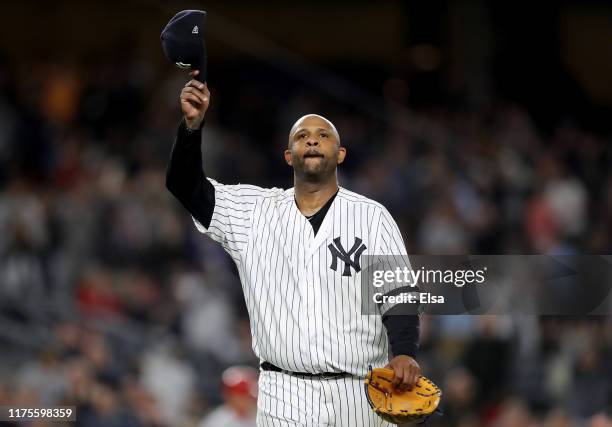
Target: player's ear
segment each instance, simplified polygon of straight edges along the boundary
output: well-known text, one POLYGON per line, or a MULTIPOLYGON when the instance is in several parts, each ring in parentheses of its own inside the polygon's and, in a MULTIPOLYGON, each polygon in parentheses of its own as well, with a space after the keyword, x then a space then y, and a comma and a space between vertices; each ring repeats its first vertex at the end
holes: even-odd
POLYGON ((288 165, 292 166, 292 161, 291 150, 287 149, 284 152, 284 157, 288 165))
POLYGON ((341 164, 344 160, 346 155, 346 148, 341 146, 338 149, 338 157, 337 164, 341 164))

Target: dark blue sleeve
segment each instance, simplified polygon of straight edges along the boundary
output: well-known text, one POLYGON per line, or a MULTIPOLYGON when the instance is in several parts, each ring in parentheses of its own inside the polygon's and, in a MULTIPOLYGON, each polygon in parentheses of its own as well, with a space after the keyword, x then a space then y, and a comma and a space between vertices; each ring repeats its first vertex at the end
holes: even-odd
POLYGON ((194 130, 188 129, 183 119, 178 128, 166 174, 166 187, 203 226, 209 228, 215 204, 215 193, 214 186, 207 180, 203 170, 201 146, 201 129, 194 130))
POLYGON ((394 314, 394 310, 400 310, 400 307, 392 307, 382 318, 383 323, 387 331, 387 334, 393 356, 403 355, 407 355, 414 358, 417 352, 419 344, 420 324, 420 320, 418 315, 394 314))

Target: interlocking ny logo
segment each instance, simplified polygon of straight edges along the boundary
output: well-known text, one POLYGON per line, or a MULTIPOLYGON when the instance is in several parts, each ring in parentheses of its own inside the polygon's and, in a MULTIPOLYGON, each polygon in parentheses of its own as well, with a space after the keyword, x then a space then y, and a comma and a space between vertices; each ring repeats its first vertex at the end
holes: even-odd
POLYGON ((340 237, 333 239, 334 244, 329 244, 328 246, 333 258, 330 267, 332 270, 336 271, 338 258, 345 263, 344 270, 342 276, 351 276, 351 267, 354 267, 356 273, 360 272, 360 257, 362 253, 367 248, 360 238, 356 237, 355 242, 349 252, 347 253, 341 244, 340 237), (354 254, 353 261, 350 257, 354 254))

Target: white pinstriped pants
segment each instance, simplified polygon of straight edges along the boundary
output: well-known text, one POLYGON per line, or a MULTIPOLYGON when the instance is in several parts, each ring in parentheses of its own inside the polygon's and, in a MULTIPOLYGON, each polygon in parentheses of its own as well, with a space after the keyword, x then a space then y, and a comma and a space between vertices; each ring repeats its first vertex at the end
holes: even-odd
POLYGON ((364 427, 392 427, 371 410, 366 398, 362 379, 354 377, 327 380, 323 379, 307 379, 272 371, 260 371, 257 420, 257 427, 313 426, 364 427))

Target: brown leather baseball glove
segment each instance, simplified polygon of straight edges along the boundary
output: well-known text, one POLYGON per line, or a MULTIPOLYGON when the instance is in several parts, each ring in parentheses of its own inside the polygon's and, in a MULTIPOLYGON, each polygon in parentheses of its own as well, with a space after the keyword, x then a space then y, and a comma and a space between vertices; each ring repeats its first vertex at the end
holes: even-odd
POLYGON ((397 424, 422 422, 435 411, 440 401, 441 391, 432 381, 424 377, 420 376, 415 386, 409 391, 396 390, 393 385, 394 373, 393 369, 380 368, 370 369, 365 380, 365 390, 368 401, 372 409, 381 417, 391 423, 397 424))

